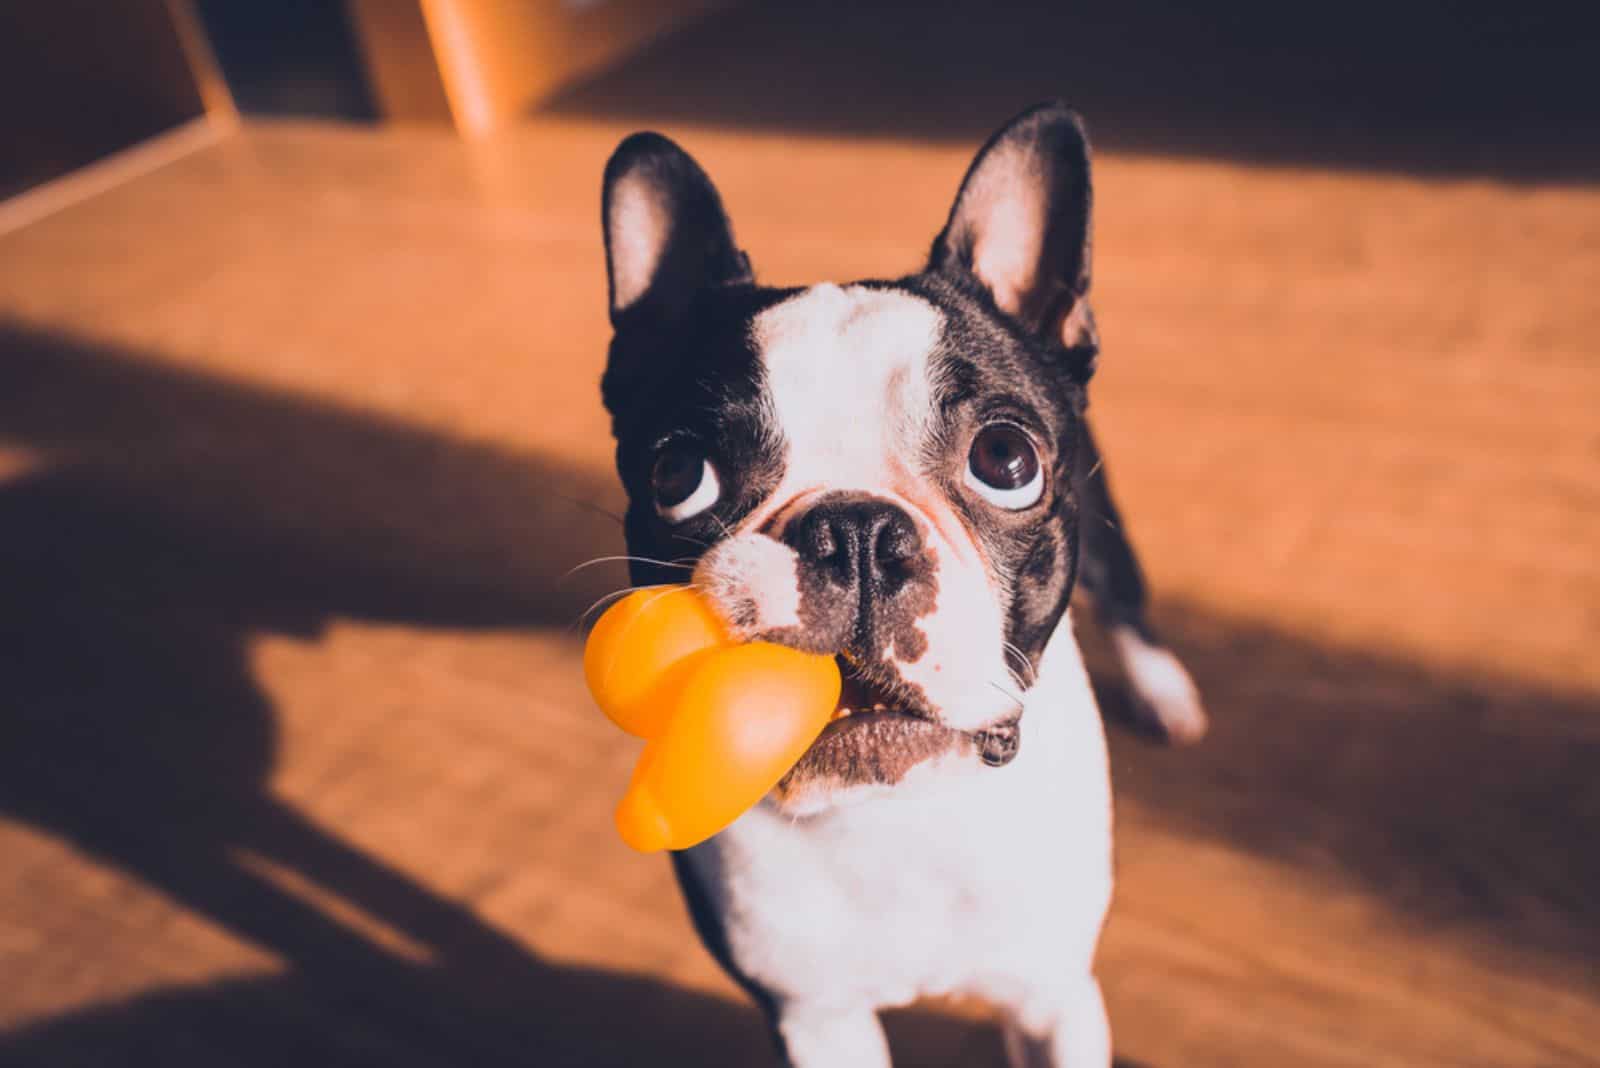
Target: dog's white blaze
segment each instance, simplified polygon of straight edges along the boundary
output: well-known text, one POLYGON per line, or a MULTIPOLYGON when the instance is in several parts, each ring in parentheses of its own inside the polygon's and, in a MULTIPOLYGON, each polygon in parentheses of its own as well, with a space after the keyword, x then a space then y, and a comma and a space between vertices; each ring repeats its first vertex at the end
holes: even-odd
POLYGON ((776 516, 783 522, 803 514, 808 497, 832 491, 857 491, 894 501, 920 520, 939 569, 936 609, 917 622, 928 648, 913 660, 906 650, 891 646, 884 652, 904 680, 923 689, 950 726, 971 730, 989 725, 1007 712, 1009 679, 998 637, 1004 630, 999 603, 973 544, 950 541, 943 531, 959 538, 965 528, 919 468, 934 416, 934 358, 943 330, 943 314, 926 301, 904 291, 824 284, 807 289, 757 316, 751 327, 764 366, 766 387, 777 426, 787 442, 785 475, 766 503, 745 520, 743 531, 730 542, 763 541, 768 573, 759 577, 735 555, 708 554, 696 571, 696 580, 731 618, 753 604, 757 618, 753 632, 790 624, 790 595, 776 592, 770 575, 795 576, 794 559, 774 560, 771 539, 755 532, 776 516))
POLYGON ((902 489, 914 477, 915 449, 923 439, 934 405, 929 365, 942 331, 942 314, 929 303, 902 291, 825 284, 812 287, 759 314, 751 329, 764 366, 767 390, 779 425, 788 442, 786 475, 774 499, 781 501, 813 487, 881 493, 886 489, 902 489))

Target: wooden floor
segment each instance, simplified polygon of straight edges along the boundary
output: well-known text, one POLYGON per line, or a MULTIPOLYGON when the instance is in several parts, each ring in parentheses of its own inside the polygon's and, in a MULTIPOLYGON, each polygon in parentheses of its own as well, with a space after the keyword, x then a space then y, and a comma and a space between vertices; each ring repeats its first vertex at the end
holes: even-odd
MULTIPOLYGON (((440 133, 264 122, 0 238, 0 1063, 22 1065, 675 1065, 769 1063, 758 1018, 695 943, 664 862, 628 854, 608 824, 634 752, 588 705, 577 672, 579 614, 622 578, 617 567, 569 568, 620 547, 606 424, 595 393, 606 339, 596 181, 609 148, 638 122, 603 83, 496 139, 466 146, 440 133)), ((1099 159, 1098 307, 1108 344, 1094 404, 1114 481, 1158 592, 1157 617, 1206 691, 1216 729, 1199 749, 1169 752, 1115 731, 1119 891, 1100 962, 1121 1057, 1140 1065, 1560 1065, 1600 1063, 1600 844, 1600 188, 1473 167, 1418 178, 1376 159, 1338 168, 1147 145, 1116 149, 1099 159)), ((925 252, 973 146, 967 137, 817 129, 734 114, 669 124, 717 178, 761 275, 779 283, 899 272, 925 252)), ((998 1065, 995 1034, 963 1013, 930 1006, 890 1021, 900 1064, 998 1065)), ((1123 693, 1086 625, 1101 695, 1114 715, 1123 693)))

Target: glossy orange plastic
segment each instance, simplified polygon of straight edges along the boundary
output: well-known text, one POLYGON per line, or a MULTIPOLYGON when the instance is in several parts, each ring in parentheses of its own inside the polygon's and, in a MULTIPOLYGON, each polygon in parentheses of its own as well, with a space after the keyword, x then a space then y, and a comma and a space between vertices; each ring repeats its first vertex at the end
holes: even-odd
POLYGON ((596 702, 618 727, 648 740, 615 817, 625 843, 642 852, 689 848, 722 830, 769 792, 823 730, 836 706, 841 686, 837 665, 831 656, 808 654, 769 643, 733 644, 699 595, 687 587, 663 587, 633 592, 602 615, 585 648, 585 676, 596 702))

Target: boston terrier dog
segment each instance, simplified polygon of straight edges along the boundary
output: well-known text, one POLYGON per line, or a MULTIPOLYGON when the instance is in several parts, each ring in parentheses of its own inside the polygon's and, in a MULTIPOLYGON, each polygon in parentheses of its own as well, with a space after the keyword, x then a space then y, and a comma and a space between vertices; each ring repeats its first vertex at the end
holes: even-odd
POLYGON ((1111 805, 1104 731, 1067 612, 1079 576, 1108 623, 1138 708, 1171 739, 1197 738, 1207 722, 1189 675, 1144 622, 1144 585, 1115 513, 1083 412, 1099 346, 1089 302, 1091 194, 1088 145, 1077 115, 1053 102, 1027 111, 1002 128, 975 157, 923 271, 898 279, 777 289, 757 285, 708 176, 673 142, 648 132, 626 138, 605 168, 602 210, 614 337, 602 385, 629 505, 624 524, 635 584, 693 581, 736 635, 837 656, 846 684, 834 720, 767 798, 715 838, 672 857, 698 931, 711 952, 767 1013, 783 1056, 798 1068, 888 1065, 889 1056, 876 1011, 932 995, 972 996, 998 1008, 1016 1064, 1104 1068, 1110 1061, 1109 1031, 1093 960, 1112 885, 1111 805))

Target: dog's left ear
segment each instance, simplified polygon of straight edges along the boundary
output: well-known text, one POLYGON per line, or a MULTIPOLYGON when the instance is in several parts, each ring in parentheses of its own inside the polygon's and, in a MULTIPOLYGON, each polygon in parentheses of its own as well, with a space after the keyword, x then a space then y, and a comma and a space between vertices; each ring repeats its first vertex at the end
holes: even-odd
POLYGON ((748 259, 737 247, 717 189, 697 163, 671 140, 653 132, 639 132, 622 141, 608 162, 603 180, 602 217, 607 261, 611 319, 615 325, 643 310, 669 316, 681 310, 695 293, 708 286, 752 281, 748 259))
POLYGON ((1081 386, 1090 378, 1098 352, 1098 339, 1089 305, 1091 188, 1089 147, 1080 117, 1058 102, 1036 106, 1010 121, 980 150, 965 176, 945 228, 934 242, 929 268, 974 278, 991 296, 996 308, 1061 359, 1064 371, 1081 386))

